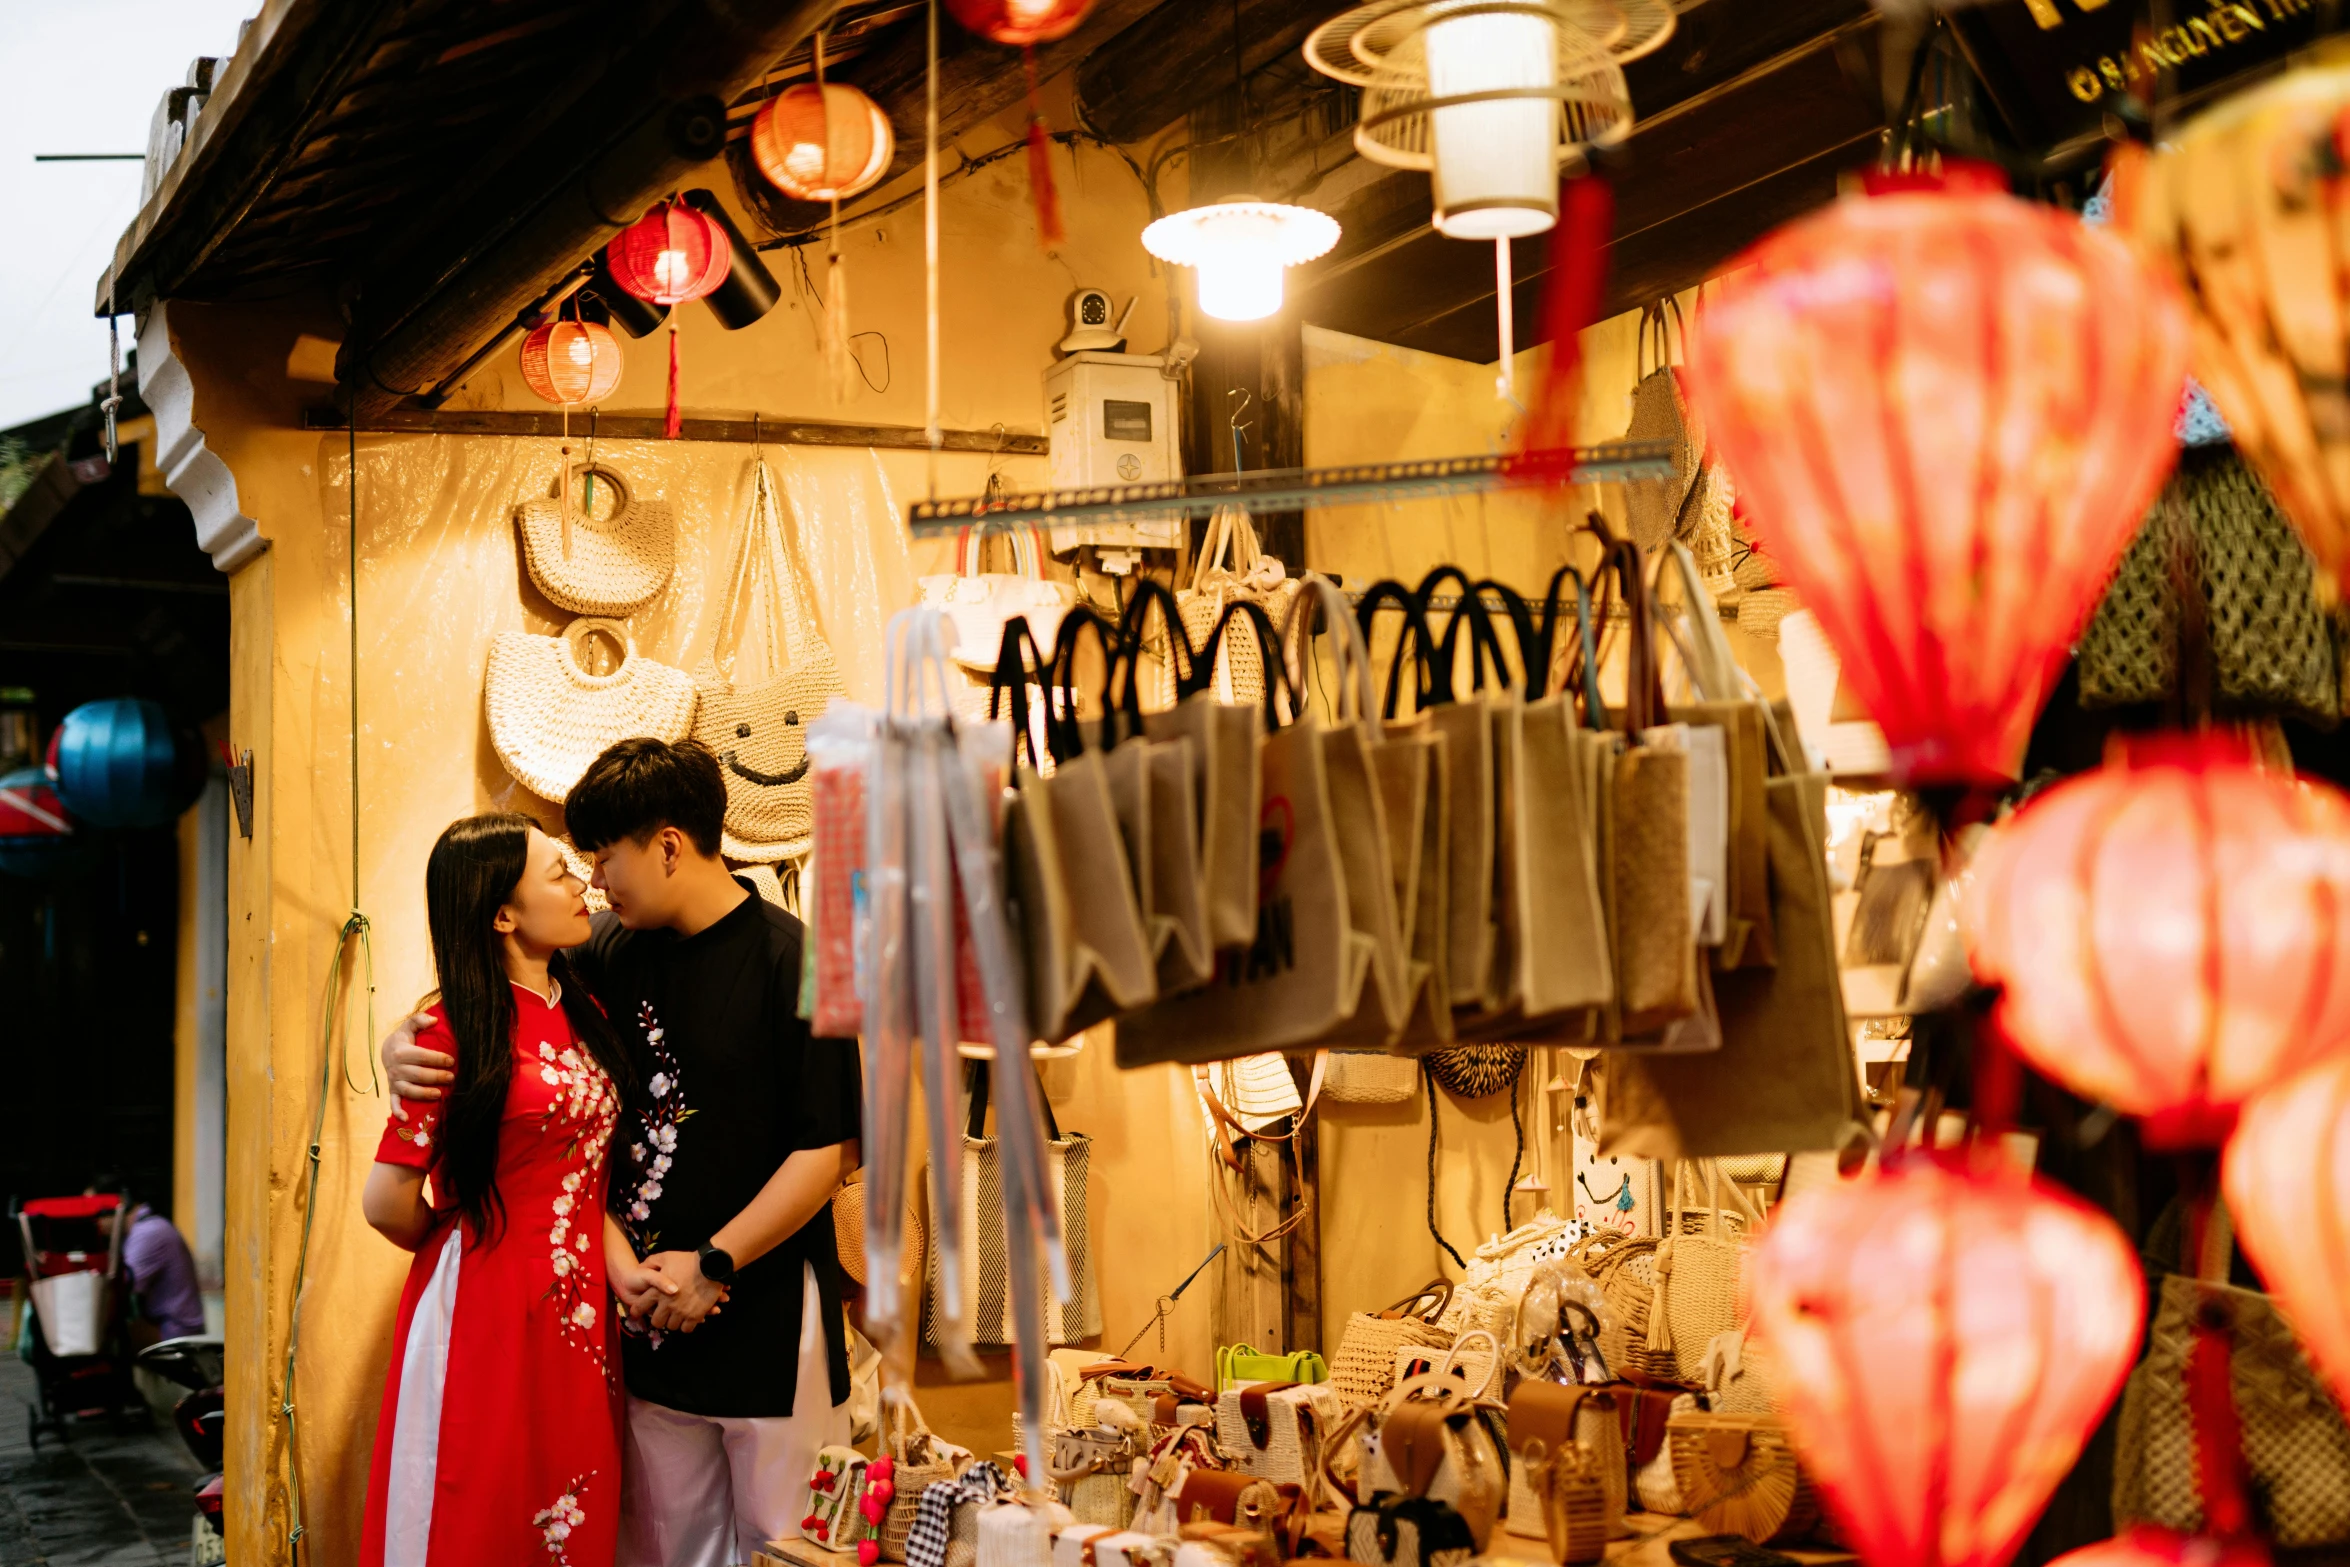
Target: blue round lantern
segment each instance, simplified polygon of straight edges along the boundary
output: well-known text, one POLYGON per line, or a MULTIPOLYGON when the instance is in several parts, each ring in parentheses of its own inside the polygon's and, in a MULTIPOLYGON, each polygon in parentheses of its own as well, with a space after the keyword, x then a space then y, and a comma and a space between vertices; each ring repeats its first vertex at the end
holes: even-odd
POLYGON ((67 713, 52 743, 51 756, 58 794, 73 815, 91 825, 110 828, 139 828, 166 825, 175 819, 188 802, 180 747, 162 705, 147 699, 120 698, 87 703, 67 713))
POLYGON ((0 872, 37 879, 62 874, 79 866, 84 856, 74 822, 44 768, 37 765, 0 775, 0 872))

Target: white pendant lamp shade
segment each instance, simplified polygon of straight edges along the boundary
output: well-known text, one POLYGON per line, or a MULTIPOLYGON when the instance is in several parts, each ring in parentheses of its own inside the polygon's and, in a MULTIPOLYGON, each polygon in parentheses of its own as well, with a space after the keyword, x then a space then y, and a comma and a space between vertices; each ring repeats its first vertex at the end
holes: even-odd
POLYGON ((1541 233, 1555 225, 1557 171, 1594 146, 1613 145, 1629 134, 1634 118, 1619 59, 1649 52, 1671 35, 1673 13, 1664 0, 1374 0, 1317 28, 1304 51, 1316 69, 1364 89, 1354 144, 1367 159, 1391 166, 1427 170, 1432 176, 1436 228, 1453 237, 1490 241, 1541 233))
POLYGON ((1490 10, 1473 0, 1442 7, 1423 35, 1429 94, 1434 101, 1467 100, 1429 110, 1435 225, 1452 237, 1486 240, 1521 237, 1547 231, 1556 221, 1557 102, 1551 96, 1557 60, 1553 21, 1535 13, 1490 10))
POLYGON ((1230 321, 1260 320, 1278 312, 1285 297, 1285 269, 1323 255, 1336 243, 1341 230, 1333 218, 1312 209, 1243 198, 1179 212, 1153 222, 1142 234, 1143 245, 1156 257, 1198 271, 1198 306, 1207 315, 1230 321))

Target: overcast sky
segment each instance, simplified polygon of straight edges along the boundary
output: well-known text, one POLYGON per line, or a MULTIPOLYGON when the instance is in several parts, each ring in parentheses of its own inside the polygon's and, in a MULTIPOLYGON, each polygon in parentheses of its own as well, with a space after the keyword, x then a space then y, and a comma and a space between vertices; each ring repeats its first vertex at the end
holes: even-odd
MULTIPOLYGON (((9 243, 0 246, 0 430, 82 402, 108 368, 106 325, 91 312, 97 282, 114 243, 138 211, 140 163, 34 163, 35 153, 143 152, 155 107, 168 87, 182 83, 193 58, 230 52, 240 20, 258 10, 261 0, 0 0, 0 57, 8 82, 0 92, 0 210, 9 213, 9 243)), ((122 322, 126 352, 132 323, 122 322)))

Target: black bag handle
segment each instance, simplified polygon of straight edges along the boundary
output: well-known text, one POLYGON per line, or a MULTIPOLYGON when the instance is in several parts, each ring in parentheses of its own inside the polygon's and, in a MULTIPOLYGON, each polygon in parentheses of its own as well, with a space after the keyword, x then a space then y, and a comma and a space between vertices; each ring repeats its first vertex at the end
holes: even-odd
POLYGON ((1509 585, 1493 578, 1484 578, 1472 586, 1482 607, 1483 595, 1490 593, 1497 597, 1512 628, 1519 655, 1520 688, 1529 702, 1541 699, 1546 693, 1548 674, 1548 656, 1556 608, 1555 603, 1546 606, 1547 612, 1542 622, 1536 623, 1526 598, 1509 585))
POLYGON ((1570 563, 1559 567, 1550 580, 1543 599, 1543 615, 1537 632, 1544 684, 1530 694, 1538 697, 1547 686, 1547 675, 1555 656, 1562 587, 1570 579, 1574 582, 1576 627, 1579 643, 1577 651, 1561 681, 1562 692, 1571 694, 1578 683, 1582 686, 1582 707, 1587 726, 1594 729, 1608 728, 1607 711, 1599 682, 1597 631, 1591 586, 1581 571, 1570 563))
POLYGON ((1432 663, 1435 646, 1422 606, 1410 588, 1395 579, 1382 579, 1365 592, 1356 607, 1356 616, 1367 646, 1371 640, 1376 612, 1391 604, 1403 612, 1406 622, 1403 634, 1399 635, 1387 678, 1382 717, 1392 721, 1397 715, 1397 691, 1408 644, 1415 654, 1415 710, 1424 708, 1438 701, 1451 702, 1449 687, 1440 695, 1436 694, 1432 663))
POLYGON ((1268 613, 1254 600, 1237 599, 1226 605, 1198 654, 1194 674, 1205 669, 1211 679, 1226 631, 1236 616, 1246 619, 1255 635, 1265 673, 1263 711, 1266 733, 1276 733, 1282 726, 1276 694, 1287 694, 1292 712, 1298 711, 1298 698, 1288 679, 1281 638, 1268 613))
MULTIPOLYGON (((1005 620, 997 664, 990 678, 989 722, 1008 715, 1013 730, 1011 761, 1016 771, 1023 744, 1028 747, 1031 768, 1041 773, 1044 760, 1037 756, 1030 728, 1028 686, 1032 675, 1040 685, 1050 678, 1051 665, 1039 647, 1024 615, 1005 620), (999 705, 1008 709, 1008 714, 999 714, 999 705)), ((1047 720, 1047 746, 1051 748, 1051 723, 1048 697, 1047 720)))
POLYGON ((1448 580, 1458 587, 1458 602, 1436 644, 1435 670, 1438 687, 1449 696, 1452 691, 1458 637, 1465 624, 1469 630, 1472 661, 1472 691, 1482 691, 1486 688, 1485 663, 1490 656, 1498 686, 1506 690, 1511 684, 1499 637, 1492 626, 1491 616, 1467 573, 1456 565, 1438 565, 1423 578, 1416 592, 1424 615, 1429 612, 1434 591, 1448 580))
MULTIPOLYGON (((1100 648, 1104 664, 1098 703, 1108 715, 1112 689, 1122 656, 1119 636, 1109 623, 1087 606, 1078 605, 1065 612, 1057 632, 1050 688, 1068 693, 1063 712, 1055 716, 1050 709, 1048 692, 1047 733, 1049 746, 1057 764, 1075 760, 1087 749, 1076 705, 1076 656, 1080 637, 1090 628, 1100 648)), ((1114 731, 1105 730, 1104 750, 1115 745, 1114 731)))
MULTIPOLYGON (((966 1087, 969 1103, 966 1126, 967 1136, 974 1140, 985 1139, 990 1093, 989 1062, 985 1058, 969 1060, 966 1065, 966 1087)), ((1037 1097, 1041 1105, 1049 1142, 1064 1141, 1048 1096, 1044 1091, 1039 1076, 1037 1097)))
POLYGON ((1212 664, 1203 677, 1197 652, 1191 647, 1174 593, 1156 578, 1138 575, 1118 626, 1127 653, 1124 680, 1117 708, 1104 712, 1104 748, 1114 747, 1117 740, 1117 718, 1122 711, 1130 734, 1140 736, 1143 730, 1139 685, 1140 666, 1145 651, 1149 611, 1156 606, 1166 633, 1178 700, 1207 689, 1212 682, 1212 664))

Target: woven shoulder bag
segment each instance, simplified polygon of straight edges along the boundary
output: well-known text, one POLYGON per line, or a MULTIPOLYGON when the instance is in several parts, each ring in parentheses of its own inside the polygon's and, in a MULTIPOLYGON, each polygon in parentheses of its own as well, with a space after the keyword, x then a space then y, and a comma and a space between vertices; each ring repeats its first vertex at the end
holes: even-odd
POLYGON ((525 502, 517 508, 516 519, 529 575, 542 594, 559 607, 580 615, 621 617, 633 613, 659 595, 671 577, 675 563, 675 518, 669 504, 637 497, 629 484, 611 469, 598 463, 580 471, 608 488, 615 507, 603 520, 571 508, 571 496, 591 493, 585 485, 575 490, 566 471, 558 496, 525 502))
POLYGON ((1397 1350, 1418 1346, 1440 1351, 1450 1348, 1456 1335, 1430 1320, 1442 1313, 1449 1302, 1453 1286, 1440 1278, 1380 1312, 1352 1314, 1330 1365, 1329 1386, 1349 1406, 1368 1407, 1382 1400, 1394 1386, 1397 1350))
POLYGON ((648 737, 674 743, 691 731, 696 707, 693 683, 683 672, 638 655, 625 622, 583 617, 552 637, 516 631, 494 637, 487 662, 485 697, 493 750, 512 776, 535 795, 559 804, 598 754, 621 738, 648 737), (623 648, 623 660, 608 673, 591 673, 584 659, 587 638, 601 632, 623 648))
POLYGON ((846 689, 833 652, 821 634, 804 567, 783 525, 781 505, 762 458, 756 465, 750 509, 736 553, 728 609, 710 655, 693 673, 699 702, 694 733, 720 760, 727 792, 722 850, 731 859, 766 863, 800 856, 807 848, 813 833, 813 787, 808 777, 807 729, 846 689), (761 656, 759 674, 747 679, 741 656, 755 649, 761 656))
POLYGON ((1648 1328, 1655 1290, 1655 1254, 1660 1243, 1655 1237, 1632 1237, 1603 1229, 1580 1243, 1568 1258, 1599 1285, 1611 1313, 1600 1334, 1601 1355, 1619 1376, 1634 1374, 1670 1380, 1678 1378, 1678 1367, 1670 1350, 1651 1350, 1648 1346, 1648 1328))

